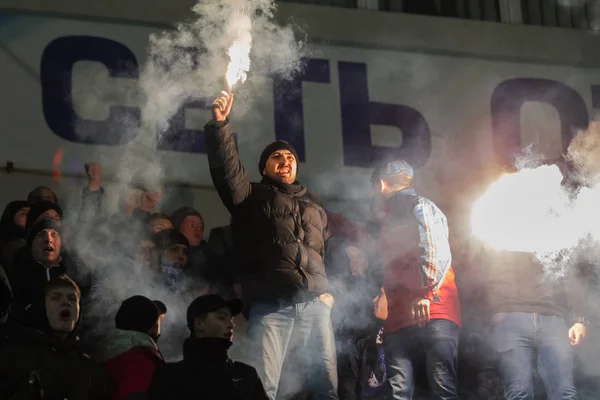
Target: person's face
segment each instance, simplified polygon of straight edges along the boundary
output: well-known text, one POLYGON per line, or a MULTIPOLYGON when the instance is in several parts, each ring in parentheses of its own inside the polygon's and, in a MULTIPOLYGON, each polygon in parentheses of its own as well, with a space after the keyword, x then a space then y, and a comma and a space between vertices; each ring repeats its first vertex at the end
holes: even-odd
POLYGON ((202 318, 195 318, 195 327, 196 337, 202 338, 207 337, 224 338, 231 341, 233 338, 233 330, 235 326, 233 321, 233 317, 230 310, 226 308, 211 312, 202 318))
POLYGON ((162 231, 163 230, 169 229, 173 229, 173 226, 171 222, 167 219, 161 218, 157 218, 159 219, 155 219, 150 222, 150 227, 151 231, 155 234, 162 231))
POLYGON ((158 319, 154 325, 148 333, 155 341, 157 341, 161 334, 161 327, 162 319, 163 319, 165 315, 161 314, 158 319))
POLYGON ((372 300, 373 308, 375 317, 380 320, 386 320, 388 316, 388 305, 384 290, 381 287, 380 294, 372 300))
POLYGON ((72 332, 74 330, 79 317, 80 308, 79 303, 79 298, 75 289, 67 287, 52 288, 46 295, 45 299, 46 315, 51 328, 55 331, 62 333, 72 332))
POLYGON ((45 265, 51 265, 57 262, 60 256, 61 244, 61 239, 59 234, 54 229, 47 229, 38 233, 34 238, 32 244, 32 255, 35 260, 45 265))
POLYGON ((30 209, 29 207, 24 207, 20 209, 19 209, 15 215, 14 216, 14 220, 13 218, 15 224, 24 228, 26 225, 27 215, 30 209))
POLYGON ((286 150, 279 150, 272 153, 267 160, 263 174, 270 178, 284 183, 291 184, 296 181, 297 169, 297 161, 293 154, 286 150))
POLYGON ((153 241, 149 240, 142 240, 135 255, 135 264, 142 267, 150 267, 155 264, 153 262, 156 258, 154 251, 155 245, 153 241))
POLYGON ((204 227, 204 223, 200 217, 196 216, 187 216, 183 221, 179 229, 182 234, 189 240, 190 246, 195 247, 199 246, 203 236, 204 227))
POLYGON ((162 258, 162 262, 165 264, 177 264, 186 265, 187 261, 188 248, 184 245, 176 244, 171 246, 164 250, 162 258))

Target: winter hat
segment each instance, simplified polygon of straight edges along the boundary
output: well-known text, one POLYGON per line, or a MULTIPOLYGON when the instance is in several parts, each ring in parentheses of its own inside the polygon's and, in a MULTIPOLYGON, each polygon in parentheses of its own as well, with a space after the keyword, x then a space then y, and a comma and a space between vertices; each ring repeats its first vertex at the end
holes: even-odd
POLYGON ((115 325, 117 329, 141 332, 146 333, 152 328, 160 316, 167 313, 166 305, 159 301, 153 301, 141 295, 136 295, 123 301, 115 317, 115 325))
POLYGON ((201 214, 196 210, 190 207, 183 206, 179 208, 172 213, 171 220, 175 229, 179 230, 180 227, 186 217, 190 216, 194 216, 199 217, 203 222, 204 220, 201 214))
POLYGON ((63 214, 63 210, 57 204, 47 201, 40 201, 32 205, 30 210, 27 216, 26 229, 30 229, 37 219, 45 212, 49 210, 55 210, 62 220, 63 214))
POLYGON ((179 244, 185 246, 189 248, 190 247, 188 239, 181 233, 176 229, 165 229, 155 234, 152 239, 158 249, 164 250, 173 245, 179 244))
POLYGON ((204 295, 197 298, 191 303, 187 310, 187 324, 191 332, 193 328, 194 319, 200 317, 205 314, 224 308, 229 308, 233 317, 240 314, 243 309, 243 302, 239 299, 235 299, 227 301, 220 296, 215 294, 207 294, 209 295, 204 295))
POLYGON ((396 160, 388 163, 381 168, 374 171, 374 176, 376 172, 380 175, 380 179, 384 179, 388 177, 404 175, 412 179, 414 174, 413 168, 410 164, 403 160, 396 160))
POLYGON ((276 151, 281 150, 287 150, 293 154, 298 162, 298 155, 294 147, 289 143, 285 141, 281 140, 276 140, 278 141, 273 142, 265 147, 261 154, 259 163, 258 165, 260 174, 262 175, 267 161, 271 154, 272 154, 276 151))
POLYGON ((35 223, 29 230, 27 238, 27 247, 31 250, 32 243, 35 236, 44 230, 51 229, 55 231, 60 235, 61 233, 61 228, 56 221, 48 218, 45 218, 35 223))

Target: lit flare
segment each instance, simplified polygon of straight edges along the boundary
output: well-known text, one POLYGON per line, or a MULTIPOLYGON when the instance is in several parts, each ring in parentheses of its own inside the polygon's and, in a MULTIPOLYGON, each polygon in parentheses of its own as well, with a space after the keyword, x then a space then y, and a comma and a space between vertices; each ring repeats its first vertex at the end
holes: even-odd
POLYGON ((234 42, 227 52, 230 59, 227 69, 226 78, 228 86, 230 89, 239 81, 242 83, 246 82, 247 74, 250 68, 250 52, 252 44, 252 40, 251 35, 248 33, 243 35, 234 42))
POLYGON ((517 173, 504 175, 489 187, 473 206, 471 223, 473 233, 493 249, 548 254, 576 246, 586 229, 581 223, 581 210, 569 201, 568 195, 561 185, 563 177, 557 165, 549 165, 531 169, 523 169, 517 173))

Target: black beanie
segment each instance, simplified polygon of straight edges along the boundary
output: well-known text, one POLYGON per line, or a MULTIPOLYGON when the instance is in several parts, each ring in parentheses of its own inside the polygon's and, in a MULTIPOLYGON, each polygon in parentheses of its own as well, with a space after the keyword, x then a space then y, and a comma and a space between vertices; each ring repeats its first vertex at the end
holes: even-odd
POLYGON ((45 212, 49 210, 55 210, 60 217, 63 218, 63 212, 61 208, 57 204, 47 201, 42 201, 32 204, 29 212, 27 215, 26 229, 29 230, 38 218, 45 212))
POLYGON ((190 247, 188 239, 181 233, 176 229, 166 229, 156 233, 153 237, 153 241, 158 249, 164 250, 173 245, 180 244, 185 246, 189 248, 190 247))
POLYGON ((204 222, 202 215, 195 209, 190 207, 185 206, 179 208, 173 212, 171 216, 171 220, 175 229, 179 230, 181 225, 187 216, 195 216, 199 217, 204 222))
POLYGON ((123 301, 115 317, 115 326, 117 329, 134 331, 146 333, 151 329, 162 314, 166 314, 166 306, 161 301, 153 301, 141 295, 136 295, 123 301))
POLYGON ((298 156, 296 151, 293 146, 289 143, 282 140, 278 140, 274 142, 265 147, 266 148, 262 151, 258 165, 259 169, 259 173, 262 175, 268 159, 275 151, 282 150, 287 150, 293 154, 298 164, 298 156))
POLYGON ((30 250, 34 237, 42 231, 47 229, 51 229, 55 231, 60 235, 61 233, 61 227, 57 222, 49 218, 45 218, 35 223, 29 230, 27 238, 27 246, 30 250))

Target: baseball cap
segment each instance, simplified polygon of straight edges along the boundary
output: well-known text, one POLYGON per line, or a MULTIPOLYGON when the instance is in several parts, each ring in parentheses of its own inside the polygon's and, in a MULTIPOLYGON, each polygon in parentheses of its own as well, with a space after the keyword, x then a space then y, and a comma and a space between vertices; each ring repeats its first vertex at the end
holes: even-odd
POLYGON ((227 301, 220 296, 215 294, 207 294, 209 295, 204 295, 197 298, 189 305, 187 312, 187 324, 189 329, 192 330, 194 319, 210 312, 216 311, 220 309, 227 308, 231 311, 232 317, 240 314, 243 309, 243 302, 239 299, 235 299, 227 301))
POLYGON ((167 313, 167 309, 164 303, 158 300, 153 301, 144 296, 137 295, 129 298, 123 301, 115 317, 115 325, 117 329, 136 331, 145 333, 151 329, 160 316, 167 313))
POLYGON ((377 169, 376 170, 377 174, 382 178, 403 175, 410 177, 412 179, 414 175, 414 171, 412 166, 404 160, 396 160, 388 163, 382 167, 377 169))

